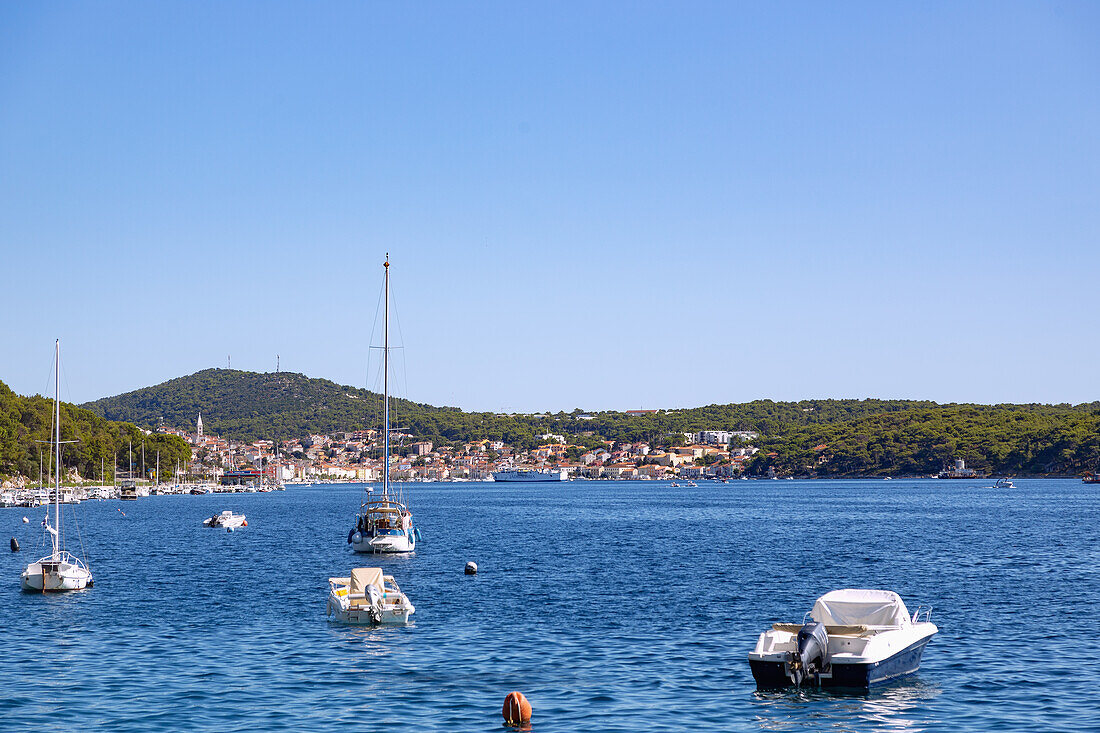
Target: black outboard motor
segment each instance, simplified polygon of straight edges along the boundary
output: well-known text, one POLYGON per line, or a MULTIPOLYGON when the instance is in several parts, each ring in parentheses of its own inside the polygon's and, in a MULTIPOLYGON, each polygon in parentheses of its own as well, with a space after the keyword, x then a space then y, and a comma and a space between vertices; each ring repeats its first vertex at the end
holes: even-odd
POLYGON ((796 686, 801 686, 802 682, 821 672, 826 665, 828 649, 828 636, 824 625, 814 620, 802 626, 797 636, 797 651, 791 654, 790 671, 792 680, 796 686))

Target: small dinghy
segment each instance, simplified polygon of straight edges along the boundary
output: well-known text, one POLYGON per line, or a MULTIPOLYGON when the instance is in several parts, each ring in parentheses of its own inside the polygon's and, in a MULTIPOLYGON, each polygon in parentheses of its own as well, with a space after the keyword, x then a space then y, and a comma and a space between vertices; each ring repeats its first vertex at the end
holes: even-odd
POLYGON ((330 590, 326 613, 342 623, 364 624, 406 623, 415 610, 414 606, 400 589, 392 576, 384 575, 381 568, 354 568, 348 578, 329 578, 330 590))
POLYGON ((230 510, 225 510, 218 514, 204 520, 202 525, 217 528, 224 528, 230 530, 236 529, 243 526, 247 526, 246 516, 242 514, 235 514, 230 510))
POLYGON ((866 688, 902 677, 918 670, 924 648, 938 629, 930 620, 931 607, 920 606, 911 617, 899 594, 884 590, 846 589, 831 591, 818 599, 809 615, 811 619, 802 624, 778 623, 760 635, 754 650, 748 654, 751 670, 759 688, 811 685, 825 687, 866 688))

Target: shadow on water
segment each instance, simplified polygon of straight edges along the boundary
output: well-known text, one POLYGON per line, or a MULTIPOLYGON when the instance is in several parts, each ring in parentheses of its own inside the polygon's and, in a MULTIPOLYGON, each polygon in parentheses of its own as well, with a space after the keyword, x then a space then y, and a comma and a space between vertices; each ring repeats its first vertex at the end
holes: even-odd
POLYGON ((851 730, 924 731, 939 724, 928 704, 941 694, 940 686, 926 683, 918 678, 910 678, 870 690, 829 690, 807 689, 757 690, 752 695, 756 722, 761 730, 769 731, 810 730, 851 730))

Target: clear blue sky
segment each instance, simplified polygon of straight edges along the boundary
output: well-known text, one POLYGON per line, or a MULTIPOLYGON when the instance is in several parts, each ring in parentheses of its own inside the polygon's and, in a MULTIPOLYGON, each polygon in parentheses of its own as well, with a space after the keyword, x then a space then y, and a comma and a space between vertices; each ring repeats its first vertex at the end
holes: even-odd
POLYGON ((63 339, 65 398, 81 402, 134 389, 215 365, 268 372, 280 353, 282 368, 364 386, 384 252, 390 251, 404 353, 401 392, 417 401, 496 411, 678 407, 766 398, 882 397, 987 402, 1080 402, 1100 399, 1100 4, 1090 2, 754 3, 304 3, 192 2, 3 3, 0 15, 0 378, 20 394, 49 393, 53 338, 63 339))

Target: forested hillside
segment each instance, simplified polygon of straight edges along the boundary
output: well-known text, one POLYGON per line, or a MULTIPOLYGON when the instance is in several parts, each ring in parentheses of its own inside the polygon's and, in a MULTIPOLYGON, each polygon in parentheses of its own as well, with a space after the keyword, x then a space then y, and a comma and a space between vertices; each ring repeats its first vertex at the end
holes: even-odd
MULTIPOLYGON (((764 449, 750 465, 750 470, 762 474, 773 466, 780 474, 837 476, 927 474, 939 471, 959 457, 979 471, 991 473, 1074 474, 1096 469, 1100 459, 1100 403, 1077 405, 942 405, 926 401, 884 400, 811 400, 796 402, 759 401, 657 412, 636 416, 614 411, 585 413, 580 410, 540 415, 496 415, 398 400, 390 400, 393 424, 418 437, 441 445, 484 438, 503 441, 521 450, 536 446, 544 433, 561 434, 575 443, 589 447, 612 441, 646 441, 656 446, 682 443, 683 433, 704 430, 750 430, 761 434, 754 444, 764 449)), ((106 417, 153 428, 161 424, 192 429, 200 411, 207 432, 237 439, 291 439, 311 434, 381 427, 381 396, 376 393, 294 373, 258 373, 211 368, 148 388, 86 404, 87 408, 106 417)))
MULTIPOLYGON (((190 459, 190 446, 184 439, 169 435, 145 435, 132 424, 111 421, 84 409, 63 403, 60 407, 61 439, 78 441, 62 446, 62 465, 67 470, 75 467, 82 477, 99 479, 103 474, 109 483, 115 461, 123 471, 129 466, 128 445, 133 442, 135 467, 140 465, 140 449, 144 441, 147 466, 153 466, 149 459, 159 451, 162 468, 175 465, 177 458, 184 466, 190 459)), ((38 480, 40 462, 49 466, 53 437, 53 400, 38 396, 22 398, 0 381, 0 476, 7 477, 21 475, 38 480)))
POLYGON ((836 423, 813 423, 794 425, 756 441, 762 449, 751 465, 754 472, 762 475, 772 465, 782 474, 813 474, 831 476, 930 474, 948 466, 959 457, 979 473, 1005 475, 1030 474, 1062 474, 1075 475, 1096 470, 1100 464, 1100 404, 1077 406, 1000 405, 996 406, 950 405, 912 409, 866 416, 836 423))

